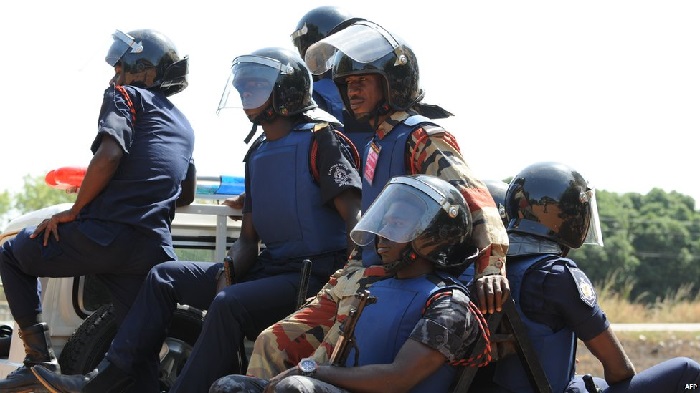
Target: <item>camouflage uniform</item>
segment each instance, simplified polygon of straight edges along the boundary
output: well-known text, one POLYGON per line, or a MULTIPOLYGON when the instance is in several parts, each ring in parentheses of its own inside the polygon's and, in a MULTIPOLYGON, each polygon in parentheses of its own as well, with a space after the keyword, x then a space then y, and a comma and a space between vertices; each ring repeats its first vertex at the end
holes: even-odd
MULTIPOLYGON (((412 331, 410 338, 442 353, 449 362, 455 362, 468 356, 473 348, 480 331, 477 326, 475 317, 469 310, 469 296, 463 292, 457 290, 438 292, 428 301, 425 312, 412 331)), ((267 384, 267 379, 233 374, 216 380, 208 393, 262 392, 267 384)), ((311 378, 296 375, 285 378, 275 388, 280 391, 292 391, 322 393, 342 393, 347 391, 324 382, 311 378)), ((364 277, 357 281, 365 282, 364 277)), ((366 270, 373 270, 373 266, 366 270)), ((353 271, 357 274, 358 270, 353 271)))
MULTIPOLYGON (((337 271, 312 301, 294 314, 263 331, 257 338, 247 372, 252 376, 268 379, 298 363, 302 358, 310 356, 315 349, 313 356, 319 364, 327 362, 339 334, 339 325, 345 318, 358 290, 376 280, 377 276, 385 274, 380 266, 365 269, 359 261, 350 260, 344 268, 337 271)), ((476 263, 477 278, 487 274, 505 274, 505 257, 508 246, 508 238, 497 208, 484 183, 475 176, 462 157, 456 139, 448 132, 427 132, 421 127, 412 132, 407 144, 406 155, 407 173, 433 175, 447 181, 460 190, 471 209, 474 225, 472 234, 475 245, 483 252, 476 263)), ((415 113, 411 112, 396 112, 377 129, 377 135, 382 137, 391 132, 394 126, 415 113)))

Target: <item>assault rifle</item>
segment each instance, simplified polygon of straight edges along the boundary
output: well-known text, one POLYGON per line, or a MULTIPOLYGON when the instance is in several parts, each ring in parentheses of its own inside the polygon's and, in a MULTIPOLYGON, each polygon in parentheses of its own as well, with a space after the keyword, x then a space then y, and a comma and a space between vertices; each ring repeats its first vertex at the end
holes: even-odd
POLYGON ((335 366, 344 366, 351 349, 355 347, 355 365, 358 363, 359 351, 356 345, 354 332, 358 321, 366 305, 376 303, 376 297, 370 295, 369 290, 365 290, 354 295, 358 300, 357 305, 352 307, 347 317, 340 326, 340 335, 337 341, 330 359, 330 363, 335 366))

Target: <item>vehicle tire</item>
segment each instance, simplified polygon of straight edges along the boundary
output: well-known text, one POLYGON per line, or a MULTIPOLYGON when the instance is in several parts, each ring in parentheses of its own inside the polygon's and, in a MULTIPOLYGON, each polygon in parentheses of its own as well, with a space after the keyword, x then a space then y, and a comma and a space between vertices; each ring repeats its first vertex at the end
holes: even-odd
MULTIPOLYGON (((108 304, 101 307, 89 316, 78 328, 69 339, 60 354, 59 362, 62 374, 85 374, 93 370, 104 357, 117 331, 117 326, 112 305, 108 304)), ((160 354, 161 362, 159 375, 161 387, 161 391, 167 391, 174 382, 189 356, 202 328, 203 314, 200 310, 188 307, 178 307, 174 313, 165 342, 167 347, 163 347, 160 354)))

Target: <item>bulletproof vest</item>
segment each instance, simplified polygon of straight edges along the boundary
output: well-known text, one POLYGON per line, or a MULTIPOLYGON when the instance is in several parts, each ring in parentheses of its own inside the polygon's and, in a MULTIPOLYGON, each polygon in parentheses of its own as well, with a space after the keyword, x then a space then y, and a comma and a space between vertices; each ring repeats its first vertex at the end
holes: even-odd
MULTIPOLYGON (((427 301, 435 292, 447 288, 443 285, 438 285, 424 276, 408 279, 390 278, 376 282, 369 289, 371 295, 377 298, 376 303, 366 306, 356 326, 355 335, 357 346, 359 353, 357 366, 372 364, 387 364, 392 363, 397 353, 407 340, 421 317, 427 301)), ((425 392, 430 393, 447 392, 456 372, 455 368, 447 363, 416 386, 409 392, 425 392)), ((353 348, 350 352, 346 362, 346 366, 353 367, 357 350, 353 348)))
POLYGON ((347 247, 345 224, 340 215, 334 210, 323 204, 320 189, 313 178, 310 166, 310 148, 313 135, 312 129, 315 123, 306 123, 297 126, 286 136, 274 141, 265 140, 249 155, 248 162, 251 182, 250 187, 251 200, 253 204, 252 217, 255 228, 273 259, 277 259, 316 255, 327 252, 341 250, 347 247))
MULTIPOLYGON (((366 212, 369 207, 392 177, 409 174, 406 165, 406 147, 407 141, 412 132, 426 123, 432 123, 428 118, 418 115, 409 117, 397 125, 381 139, 373 138, 374 143, 381 147, 375 169, 372 183, 370 184, 362 173, 362 211, 366 212)), ((376 252, 374 245, 370 244, 362 249, 362 261, 365 266, 379 264, 381 260, 376 252)), ((368 143, 363 151, 361 162, 365 165, 371 147, 368 143)))
MULTIPOLYGON (((521 318, 527 329, 529 338, 536 352, 551 386, 553 392, 563 392, 574 375, 575 368, 576 337, 572 330, 565 328, 555 332, 548 326, 536 322, 530 319, 525 315, 520 307, 520 298, 522 290, 523 279, 528 269, 537 263, 537 270, 531 271, 528 275, 528 286, 542 286, 550 266, 563 264, 575 267, 574 261, 551 254, 538 254, 521 257, 509 257, 507 261, 507 276, 510 283, 511 293, 521 318)), ((497 361, 493 381, 508 392, 526 393, 532 392, 532 388, 522 364, 518 356, 510 356, 497 361)))

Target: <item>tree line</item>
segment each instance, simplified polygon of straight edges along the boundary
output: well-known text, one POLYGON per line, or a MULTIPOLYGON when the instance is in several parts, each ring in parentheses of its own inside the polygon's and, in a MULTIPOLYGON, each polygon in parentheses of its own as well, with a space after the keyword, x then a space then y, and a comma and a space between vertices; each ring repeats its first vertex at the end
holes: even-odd
MULTIPOLYGON (((607 288, 625 296, 632 302, 653 303, 657 300, 675 296, 680 289, 691 300, 699 296, 695 282, 700 275, 700 212, 695 209, 695 202, 692 197, 675 192, 666 192, 660 189, 653 189, 648 194, 630 193, 619 194, 597 189, 597 197, 604 247, 585 245, 577 250, 572 250, 570 255, 597 285, 605 284, 607 288)), ((24 179, 23 191, 16 193, 5 191, 0 194, 0 222, 3 228, 12 217, 55 204, 75 201, 75 195, 51 188, 45 184, 43 176, 26 175, 24 179)))

